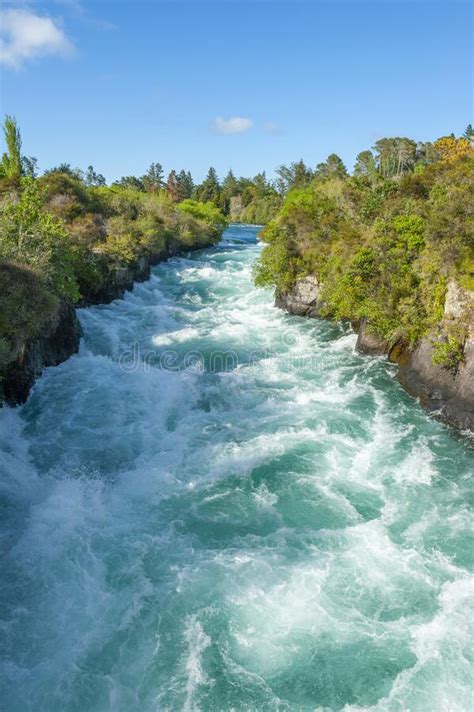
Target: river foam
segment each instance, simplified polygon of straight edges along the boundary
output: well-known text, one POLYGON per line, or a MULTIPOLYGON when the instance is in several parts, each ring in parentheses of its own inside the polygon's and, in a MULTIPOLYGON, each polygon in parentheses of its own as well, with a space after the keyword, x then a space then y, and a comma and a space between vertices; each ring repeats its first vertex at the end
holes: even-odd
POLYGON ((355 336, 344 326, 289 316, 273 307, 272 293, 252 287, 252 263, 259 251, 254 227, 231 227, 218 247, 157 265, 150 280, 111 304, 79 311, 85 335, 79 353, 61 366, 45 370, 24 407, 0 411, 0 450, 2 517, 2 700, 6 709, 38 712, 279 711, 467 712, 473 708, 470 612, 473 600, 472 444, 429 418, 397 384, 392 366, 381 359, 362 358, 354 352, 355 336))

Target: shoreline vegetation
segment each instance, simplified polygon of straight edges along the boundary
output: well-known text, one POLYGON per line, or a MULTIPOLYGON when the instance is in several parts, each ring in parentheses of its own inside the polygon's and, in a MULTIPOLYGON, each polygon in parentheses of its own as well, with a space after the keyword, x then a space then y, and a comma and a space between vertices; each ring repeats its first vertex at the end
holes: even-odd
POLYGON ((221 183, 212 167, 202 183, 196 185, 189 171, 172 170, 166 179, 161 164, 153 162, 143 176, 125 176, 110 185, 90 165, 85 172, 64 163, 38 176, 37 159, 23 154, 20 130, 14 118, 6 115, 3 128, 6 147, 0 165, 0 403, 17 404, 26 400, 32 383, 45 366, 58 364, 77 350, 80 336, 80 327, 73 307, 108 302, 132 288, 134 282, 148 279, 151 265, 176 254, 217 244, 229 221, 262 224, 270 220, 282 204, 282 196, 262 172, 252 179, 235 177, 231 170, 221 183))
POLYGON ((266 225, 260 235, 266 244, 254 269, 256 286, 274 286, 277 305, 290 313, 350 321, 359 333, 358 348, 362 353, 385 354, 400 365, 400 381, 431 410, 444 410, 444 419, 460 428, 474 428, 472 381, 474 289, 474 163, 473 148, 474 130, 469 125, 462 137, 445 136, 432 143, 417 143, 407 138, 379 139, 372 150, 359 153, 351 176, 336 153, 312 169, 302 161, 277 168, 275 181, 268 181, 264 172, 251 179, 235 178, 231 170, 221 183, 212 167, 202 184, 196 186, 189 171, 171 171, 166 181, 160 163, 152 163, 145 176, 127 176, 109 186, 91 165, 85 173, 65 163, 37 177, 36 160, 21 154, 21 135, 14 118, 5 117, 4 131, 7 150, 0 163, 0 401, 12 404, 24 402, 35 379, 45 366, 58 364, 77 351, 81 333, 74 307, 109 302, 150 276, 150 266, 170 256, 216 244, 230 221, 266 225))
POLYGON ((209 246, 218 242, 229 220, 222 211, 202 193, 176 202, 162 184, 157 164, 153 165, 137 187, 129 177, 110 186, 90 167, 86 175, 65 164, 36 177, 36 160, 22 155, 20 132, 14 119, 6 117, 4 128, 7 149, 0 166, 0 401, 13 405, 25 401, 35 379, 46 365, 56 365, 77 351, 81 330, 73 307, 107 302, 119 297, 137 281, 148 279, 151 265, 176 254, 209 246))
POLYGON ((456 427, 474 430, 474 132, 470 124, 462 137, 445 136, 432 143, 419 143, 403 137, 380 139, 373 150, 360 152, 352 176, 337 155, 333 154, 313 171, 306 167, 290 185, 281 209, 266 226, 261 236, 266 245, 255 267, 256 286, 274 286, 277 305, 291 313, 350 321, 359 333, 358 348, 362 353, 384 354, 399 365, 401 383, 429 409, 456 427))

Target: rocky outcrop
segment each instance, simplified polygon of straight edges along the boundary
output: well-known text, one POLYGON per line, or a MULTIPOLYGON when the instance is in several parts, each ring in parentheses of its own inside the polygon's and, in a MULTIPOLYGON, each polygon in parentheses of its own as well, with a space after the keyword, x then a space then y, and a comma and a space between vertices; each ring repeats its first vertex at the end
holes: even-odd
POLYGON ((114 300, 122 297, 125 292, 131 290, 135 282, 140 282, 145 281, 150 278, 151 270, 151 266, 163 260, 172 255, 172 248, 155 255, 145 256, 140 257, 136 262, 126 267, 118 267, 114 270, 108 270, 108 276, 103 285, 96 289, 86 291, 77 306, 84 307, 96 304, 108 303, 114 300))
POLYGON ((421 404, 438 418, 462 430, 474 430, 474 338, 469 338, 466 342, 464 349, 464 362, 454 371, 433 363, 433 343, 428 339, 423 339, 414 350, 394 349, 390 354, 390 359, 398 364, 398 377, 401 383, 410 394, 418 398, 421 404))
POLYGON ((373 356, 387 354, 388 350, 388 346, 386 342, 374 333, 371 331, 366 319, 362 319, 360 322, 352 324, 357 332, 356 350, 360 353, 373 356))
MULTIPOLYGON (((410 348, 402 343, 391 345, 376 335, 370 328, 370 324, 365 319, 351 323, 357 334, 356 350, 364 355, 378 356, 385 355, 398 366, 398 379, 410 394, 419 399, 420 403, 437 418, 462 430, 474 430, 474 293, 464 289, 452 280, 448 286, 443 317, 437 330, 423 339, 414 347, 410 348), (463 354, 462 360, 454 367, 435 363, 433 357, 436 351, 436 343, 446 341, 452 332, 464 333, 463 354)), ((293 288, 284 293, 276 291, 275 304, 289 313, 301 316, 319 317, 324 303, 321 299, 321 286, 314 277, 308 276, 298 281, 293 288)))
POLYGON ((44 334, 26 343, 20 355, 6 369, 0 382, 0 397, 2 401, 10 405, 17 405, 25 401, 34 382, 45 367, 57 365, 64 361, 77 351, 81 335, 81 327, 73 306, 64 302, 59 305, 56 318, 48 331, 44 334))
MULTIPOLYGON (((33 383, 45 367, 58 365, 77 352, 81 336, 81 328, 75 309, 72 305, 62 302, 59 306, 56 317, 50 327, 40 336, 30 340, 22 347, 20 355, 0 372, 0 404, 17 405, 26 401, 33 383)), ((185 247, 177 241, 170 239, 165 250, 158 254, 140 257, 137 262, 129 267, 115 269, 101 289, 84 295, 78 306, 83 307, 95 304, 107 303, 121 297, 127 291, 132 289, 134 283, 149 279, 152 265, 185 251, 200 249, 202 245, 195 248, 187 246, 185 247)))
POLYGON ((320 298, 321 287, 317 280, 314 276, 306 276, 296 282, 294 286, 286 292, 277 291, 275 295, 275 306, 284 310, 291 314, 300 316, 315 317, 320 316, 320 310, 324 305, 320 298))
POLYGON ((83 307, 98 304, 108 303, 123 296, 126 291, 131 291, 135 282, 142 282, 148 280, 151 274, 151 267, 171 257, 176 256, 186 251, 191 251, 202 248, 199 246, 188 246, 184 249, 182 243, 170 237, 162 251, 154 254, 143 255, 134 263, 125 267, 118 267, 114 270, 109 271, 105 284, 95 291, 90 291, 84 294, 78 306, 83 307))
POLYGON ((474 430, 474 294, 462 288, 454 282, 450 282, 447 291, 443 318, 436 333, 432 333, 422 340, 412 349, 407 349, 402 346, 396 346, 389 352, 389 358, 398 364, 398 378, 407 391, 419 399, 421 404, 443 421, 463 430, 474 430), (433 362, 436 343, 442 343, 453 330, 464 334, 463 357, 459 364, 450 368, 433 362))

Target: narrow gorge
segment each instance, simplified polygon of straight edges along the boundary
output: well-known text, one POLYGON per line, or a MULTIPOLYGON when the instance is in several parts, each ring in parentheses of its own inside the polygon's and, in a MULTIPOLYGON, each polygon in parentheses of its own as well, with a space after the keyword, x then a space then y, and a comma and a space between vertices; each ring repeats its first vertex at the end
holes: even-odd
POLYGON ((150 278, 113 302, 77 310, 83 335, 77 355, 41 374, 24 406, 0 410, 3 527, 3 703, 7 709, 56 712, 149 712, 156 710, 334 710, 383 712, 469 710, 471 694, 469 611, 473 602, 471 533, 472 459, 471 441, 433 419, 400 386, 393 363, 356 353, 357 336, 348 324, 289 315, 274 306, 273 290, 253 287, 252 266, 262 250, 255 227, 230 226, 219 245, 176 257, 152 267, 150 278))

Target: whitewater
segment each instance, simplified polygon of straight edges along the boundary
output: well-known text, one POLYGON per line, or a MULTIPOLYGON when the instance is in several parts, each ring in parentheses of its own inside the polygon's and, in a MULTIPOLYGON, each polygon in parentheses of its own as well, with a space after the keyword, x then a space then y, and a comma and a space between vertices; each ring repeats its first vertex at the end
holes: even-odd
POLYGON ((394 367, 383 359, 358 356, 349 326, 289 316, 274 307, 272 291, 254 288, 251 267, 260 250, 255 227, 230 226, 219 246, 173 259, 154 267, 151 279, 113 303, 78 311, 84 333, 79 353, 60 366, 45 370, 23 407, 0 410, 1 530, 2 534, 1 613, 1 701, 7 712, 163 712, 167 711, 470 712, 473 708, 473 441, 430 418, 397 382, 394 367))

